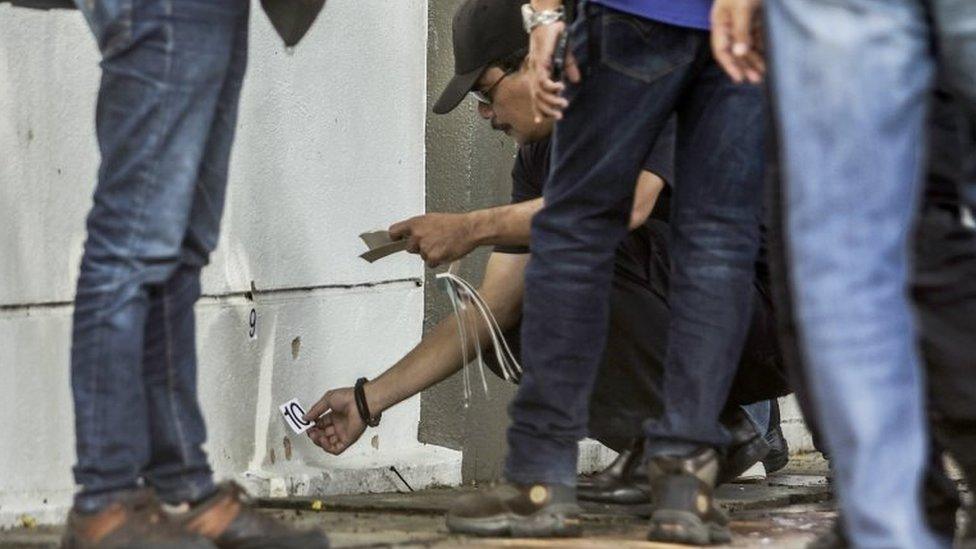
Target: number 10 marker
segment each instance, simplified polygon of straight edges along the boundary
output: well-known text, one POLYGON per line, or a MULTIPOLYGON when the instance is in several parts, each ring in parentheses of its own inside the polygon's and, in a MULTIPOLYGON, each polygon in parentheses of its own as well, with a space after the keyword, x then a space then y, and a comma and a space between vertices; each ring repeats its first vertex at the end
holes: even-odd
POLYGON ((286 422, 296 434, 301 434, 308 430, 314 424, 304 420, 305 411, 297 399, 293 399, 281 405, 280 404, 279 408, 284 417, 286 422))

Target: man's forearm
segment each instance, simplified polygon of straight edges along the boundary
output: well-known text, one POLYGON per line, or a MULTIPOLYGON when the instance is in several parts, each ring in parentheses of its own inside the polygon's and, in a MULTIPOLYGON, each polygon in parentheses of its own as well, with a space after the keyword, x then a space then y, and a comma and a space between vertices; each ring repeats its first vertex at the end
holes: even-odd
MULTIPOLYGON (((466 356, 462 358, 460 340, 457 333, 457 322, 453 316, 447 316, 431 329, 413 349, 389 369, 366 385, 365 390, 370 409, 380 412, 443 380, 462 368, 465 364, 476 356, 476 350, 473 345, 468 347, 466 356)), ((492 262, 499 263, 497 256, 506 254, 493 254, 480 292, 495 317, 501 329, 505 330, 515 325, 520 315, 524 272, 524 259, 503 258, 505 262, 514 264, 493 268, 492 262)), ((491 339, 486 325, 480 316, 472 316, 469 326, 477 326, 478 338, 469 338, 481 343, 483 351, 490 343, 491 339)), ((474 307, 470 307, 468 313, 474 315, 474 307)))
POLYGON ((528 245, 532 217, 543 208, 543 198, 536 199, 509 205, 475 211, 470 213, 474 238, 478 245, 528 245))

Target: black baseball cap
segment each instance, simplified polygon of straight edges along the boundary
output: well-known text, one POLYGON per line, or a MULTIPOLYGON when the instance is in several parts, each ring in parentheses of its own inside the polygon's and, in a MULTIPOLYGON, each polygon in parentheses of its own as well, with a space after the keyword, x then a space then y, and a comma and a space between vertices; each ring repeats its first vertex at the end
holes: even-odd
POLYGON ((483 71, 493 63, 528 47, 528 35, 524 31, 521 14, 521 5, 528 0, 466 0, 457 11, 453 20, 453 46, 455 62, 455 75, 441 94, 433 108, 434 113, 445 114, 453 110, 473 87, 483 71))

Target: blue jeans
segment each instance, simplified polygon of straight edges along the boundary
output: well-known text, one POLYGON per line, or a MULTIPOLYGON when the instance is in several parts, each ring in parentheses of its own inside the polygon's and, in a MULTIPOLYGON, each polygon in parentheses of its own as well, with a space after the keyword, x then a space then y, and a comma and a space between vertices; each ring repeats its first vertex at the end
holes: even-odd
POLYGON ((767 3, 772 55, 772 72, 786 196, 786 241, 798 334, 814 410, 832 458, 845 528, 857 547, 937 547, 939 543, 926 528, 921 509, 920 488, 927 455, 923 376, 919 365, 914 322, 906 294, 909 259, 907 238, 916 206, 924 163, 926 106, 936 64, 929 42, 934 37, 945 57, 941 60, 950 86, 973 107, 976 94, 976 3, 969 0, 843 0, 834 1, 776 0, 767 3))
POLYGON ((573 51, 584 72, 582 83, 568 86, 569 107, 554 133, 552 173, 545 187, 545 208, 532 219, 532 257, 527 269, 522 331, 524 376, 512 405, 506 476, 510 482, 575 484, 578 439, 586 434, 588 402, 607 339, 609 296, 615 249, 624 236, 640 164, 670 116, 677 112, 676 183, 671 205, 672 261, 669 338, 665 362, 662 418, 647 425, 648 449, 726 445, 730 436, 717 420, 726 402, 750 322, 761 213, 763 118, 761 93, 756 87, 733 85, 711 59, 707 33, 658 23, 590 4, 572 29, 573 51))
POLYGON ((205 426, 197 400, 195 338, 193 306, 200 294, 200 272, 216 244, 224 202, 229 158, 236 124, 238 100, 246 64, 249 4, 238 0, 78 0, 102 52, 102 75, 95 120, 101 160, 75 300, 71 357, 71 377, 75 408, 77 463, 73 472, 80 487, 75 503, 83 511, 99 510, 123 492, 147 482, 165 502, 197 500, 215 490, 204 450, 205 426))

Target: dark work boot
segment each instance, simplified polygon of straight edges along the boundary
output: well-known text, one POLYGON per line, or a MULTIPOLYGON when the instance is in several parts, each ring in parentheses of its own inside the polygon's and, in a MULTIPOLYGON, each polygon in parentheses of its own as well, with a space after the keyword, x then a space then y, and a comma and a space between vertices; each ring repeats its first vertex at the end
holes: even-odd
POLYGON ((188 512, 178 515, 178 519, 187 530, 198 533, 209 539, 220 549, 244 548, 251 549, 325 549, 329 547, 328 538, 318 530, 299 530, 258 512, 254 507, 243 488, 232 482, 221 484, 215 494, 197 504, 188 512))
POLYGON ((621 452, 618 456, 608 467, 592 476, 580 476, 577 485, 577 493, 580 500, 604 503, 625 505, 647 503, 650 498, 650 489, 642 463, 644 440, 638 440, 628 449, 621 452))
POLYGON ((648 540, 658 542, 705 545, 731 542, 727 516, 714 503, 713 494, 719 471, 719 460, 716 452, 710 448, 704 448, 685 456, 657 456, 650 459, 647 465, 647 474, 651 485, 654 510, 650 518, 648 540))
POLYGON ((569 486, 539 484, 522 486, 506 484, 460 498, 448 512, 446 520, 448 529, 454 533, 481 536, 504 537, 573 537, 581 534, 580 509, 577 504, 575 489, 569 486))
POLYGON ((755 464, 766 458, 770 451, 770 446, 764 437, 764 433, 760 433, 744 411, 740 408, 736 407, 732 412, 723 414, 722 423, 729 431, 732 437, 732 442, 723 456, 720 456, 720 470, 717 483, 722 484, 734 480, 755 464))
POLYGON ((61 547, 67 549, 109 548, 113 549, 130 548, 159 549, 213 549, 213 544, 204 537, 189 533, 167 516, 150 489, 139 489, 120 495, 119 499, 101 511, 89 514, 72 510, 68 517, 61 547))

